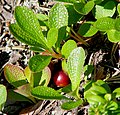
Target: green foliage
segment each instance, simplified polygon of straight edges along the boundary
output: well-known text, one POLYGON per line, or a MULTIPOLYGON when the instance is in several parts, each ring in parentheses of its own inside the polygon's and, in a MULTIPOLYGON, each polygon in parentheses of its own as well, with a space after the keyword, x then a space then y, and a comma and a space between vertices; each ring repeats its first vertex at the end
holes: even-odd
POLYGON ((104 17, 112 17, 114 14, 116 9, 115 4, 116 3, 112 0, 108 0, 110 1, 105 1, 100 4, 97 4, 95 7, 94 12, 93 12, 96 19, 104 17))
POLYGON ((50 56, 36 55, 30 59, 29 62, 29 67, 32 72, 39 72, 43 70, 50 62, 51 58, 50 56))
POLYGON ((77 45, 75 41, 73 40, 68 40, 62 47, 61 51, 62 55, 65 55, 63 56, 67 59, 68 58, 70 54, 73 49, 77 48, 77 45))
POLYGON ((118 92, 119 92, 119 88, 114 90, 111 94, 111 92, 109 87, 106 83, 101 80, 99 80, 95 82, 93 81, 94 82, 89 82, 85 87, 85 95, 84 93, 85 98, 89 103, 90 104, 89 113, 90 115, 97 114, 102 114, 109 115, 107 114, 117 113, 119 106, 117 101, 115 101, 115 100, 118 95, 118 97, 120 96, 118 92))
POLYGON ((39 99, 49 99, 47 100, 52 99, 56 99, 60 100, 63 99, 67 99, 67 98, 59 93, 53 89, 45 86, 38 86, 34 88, 33 88, 31 92, 31 94, 35 97, 39 99))
POLYGON ((74 7, 77 12, 83 15, 87 15, 93 8, 94 6, 94 2, 92 1, 90 1, 85 4, 81 2, 79 3, 74 3, 74 7))
POLYGON ((92 22, 85 22, 87 23, 83 23, 80 27, 78 31, 78 35, 79 34, 84 37, 90 37, 96 34, 98 31, 97 27, 95 28, 92 24, 92 22))
POLYGON ((17 66, 9 64, 7 64, 4 68, 4 72, 6 80, 15 87, 18 87, 23 85, 26 84, 26 76, 25 78, 24 73, 22 69, 21 69, 17 66))
POLYGON ((76 90, 76 87, 77 89, 80 83, 81 78, 80 78, 82 74, 83 67, 85 58, 85 52, 83 48, 81 47, 77 47, 79 48, 75 48, 74 51, 73 49, 68 58, 67 64, 68 70, 68 74, 70 78, 72 86, 72 91, 76 90))
POLYGON ((67 110, 69 110, 77 107, 83 103, 83 100, 81 98, 80 100, 74 101, 70 101, 62 104, 61 108, 67 110))
POLYGON ((0 111, 3 110, 4 105, 7 99, 7 91, 5 86, 1 84, 0 85, 0 98, 1 96, 0 101, 0 111))
POLYGON ((57 3, 57 4, 53 6, 51 10, 50 9, 48 24, 49 22, 49 27, 52 28, 58 28, 59 29, 60 28, 68 25, 68 14, 67 10, 65 6, 59 3, 57 3))
MULTIPOLYGON (((36 14, 31 10, 24 6, 17 6, 14 13, 15 15, 15 20, 16 20, 14 24, 10 24, 9 28, 14 37, 20 41, 30 46, 30 50, 35 51, 34 56, 30 58, 28 65, 24 70, 19 67, 11 64, 7 64, 4 68, 4 74, 6 79, 10 84, 14 86, 12 90, 8 91, 8 97, 14 100, 21 101, 27 101, 37 103, 35 98, 43 100, 45 99, 49 100, 50 99, 64 100, 64 103, 60 106, 64 109, 68 110, 73 109, 80 106, 84 106, 84 104, 89 103, 88 111, 90 115, 96 115, 101 114, 108 115, 112 115, 120 113, 120 105, 117 99, 120 97, 120 89, 119 87, 112 91, 108 84, 102 80, 92 81, 91 79, 89 83, 87 83, 90 74, 93 78, 96 76, 92 76, 94 71, 94 65, 90 64, 90 62, 87 66, 87 60, 85 61, 87 54, 83 48, 88 48, 89 44, 87 41, 93 38, 97 39, 96 35, 98 34, 111 42, 116 43, 120 42, 120 17, 119 19, 120 11, 120 6, 118 2, 113 0, 57 0, 58 2, 50 10, 48 16, 43 14, 36 14), (62 70, 64 70, 69 77, 71 82, 68 86, 61 88, 57 90, 50 84, 53 67, 50 66, 56 59, 61 61, 62 70), (85 85, 83 94, 85 98, 81 98, 79 91, 79 87, 82 79, 85 81, 85 85), (13 99, 12 97, 13 95, 17 96, 13 99)), ((3 106, 5 103, 7 94, 5 86, 1 85, 0 88, 0 96, 2 97, 0 101, 0 109, 2 110, 3 106)))

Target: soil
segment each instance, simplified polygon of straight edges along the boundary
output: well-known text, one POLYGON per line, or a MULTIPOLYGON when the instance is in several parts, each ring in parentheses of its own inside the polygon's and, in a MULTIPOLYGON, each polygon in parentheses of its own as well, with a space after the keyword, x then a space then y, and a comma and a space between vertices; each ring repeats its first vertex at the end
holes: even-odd
MULTIPOLYGON (((1 0, 0 3, 0 84, 3 84, 9 89, 13 87, 6 81, 4 77, 3 70, 4 66, 8 63, 11 63, 19 66, 23 68, 27 66, 29 58, 33 56, 34 52, 30 51, 27 45, 24 44, 16 40, 11 34, 9 30, 9 24, 14 22, 14 18, 13 14, 14 12, 14 8, 19 5, 24 6, 26 6, 32 9, 37 13, 42 12, 40 13, 48 14, 49 10, 54 4, 55 2, 51 0, 43 0, 45 1, 39 0, 1 0)), ((93 39, 87 42, 91 45, 87 47, 83 46, 87 51, 88 55, 86 58, 86 62, 84 63, 89 64, 87 63, 94 65, 95 70, 93 74, 94 74, 95 78, 93 79, 106 79, 106 80, 113 89, 115 89, 120 82, 119 78, 120 76, 120 68, 119 70, 120 64, 120 55, 119 44, 114 44, 110 42, 104 37, 100 34, 98 33, 97 35, 92 38, 93 39)), ((11 115, 13 114, 28 115, 88 115, 87 111, 88 105, 83 108, 78 108, 68 111, 64 110, 60 108, 62 101, 55 101, 57 100, 50 101, 48 100, 40 101, 39 100, 37 104, 31 104, 27 102, 12 101, 8 100, 6 103, 5 107, 1 114, 6 114, 11 115)), ((74 27, 77 28, 77 26, 74 27)))

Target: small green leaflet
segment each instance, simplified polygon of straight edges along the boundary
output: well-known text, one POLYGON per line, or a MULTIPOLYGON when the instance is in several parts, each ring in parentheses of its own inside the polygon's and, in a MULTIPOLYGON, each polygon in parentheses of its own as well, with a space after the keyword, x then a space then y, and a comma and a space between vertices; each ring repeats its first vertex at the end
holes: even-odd
POLYGON ((107 31, 107 34, 109 41, 117 43, 118 42, 120 42, 120 31, 118 31, 114 29, 107 31))
POLYGON ((81 2, 79 3, 74 3, 74 9, 79 13, 83 15, 86 15, 93 9, 94 5, 94 1, 89 1, 85 4, 81 2))
POLYGON ((34 88, 33 88, 31 92, 31 93, 35 98, 42 99, 55 99, 59 100, 64 99, 69 99, 64 96, 60 94, 55 90, 49 87, 43 86, 38 86, 34 88))
POLYGON ((120 87, 118 88, 117 88, 112 92, 115 94, 116 98, 120 97, 120 87))
POLYGON ((29 63, 29 67, 32 72, 39 72, 43 70, 50 62, 51 60, 51 56, 37 55, 33 56, 31 59, 30 57, 29 63))
POLYGON ((58 38, 58 29, 54 28, 50 28, 49 32, 48 30, 47 39, 47 46, 50 48, 55 45, 56 42, 58 38))
POLYGON ((96 34, 98 30, 90 23, 88 22, 84 23, 80 26, 80 27, 78 31, 78 34, 82 35, 84 37, 90 37, 96 34))
POLYGON ((61 108, 66 110, 70 110, 75 108, 79 106, 83 103, 82 99, 75 101, 70 101, 62 104, 61 108))
POLYGON ((0 112, 2 110, 6 101, 7 97, 7 91, 5 86, 1 84, 0 85, 0 112))
POLYGON ((120 17, 120 2, 117 6, 117 11, 120 17))
POLYGON ((101 4, 96 5, 94 10, 93 13, 94 14, 96 19, 104 17, 112 17, 114 14, 116 9, 114 1, 113 1, 109 0, 111 1, 101 3, 101 4))
POLYGON ((115 23, 115 20, 111 18, 105 17, 101 18, 97 19, 97 20, 93 25, 95 28, 101 31, 105 31, 116 28, 114 27, 115 23))
POLYGON ((72 91, 77 90, 75 89, 79 86, 81 78, 83 67, 85 59, 85 52, 83 48, 82 47, 78 47, 73 50, 72 51, 69 56, 68 59, 67 65, 68 69, 68 74, 70 78, 72 86, 72 91))
POLYGON ((69 40, 66 42, 65 43, 62 47, 61 51, 62 55, 64 55, 66 59, 67 59, 73 49, 75 49, 77 46, 76 42, 73 40, 69 40))
POLYGON ((48 21, 50 29, 51 28, 58 28, 59 29, 60 28, 68 25, 68 13, 66 8, 63 4, 59 3, 58 3, 54 5, 50 11, 49 16, 49 20, 48 21))

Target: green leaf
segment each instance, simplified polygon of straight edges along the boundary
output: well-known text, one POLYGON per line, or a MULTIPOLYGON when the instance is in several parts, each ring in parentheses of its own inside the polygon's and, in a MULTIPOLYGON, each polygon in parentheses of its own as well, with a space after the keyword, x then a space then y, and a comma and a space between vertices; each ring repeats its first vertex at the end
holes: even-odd
POLYGON ((85 59, 85 52, 83 48, 82 47, 78 47, 74 49, 70 54, 68 58, 67 66, 68 68, 68 74, 70 78, 72 85, 72 91, 77 90, 75 89, 79 86, 81 78, 80 79, 82 72, 85 59))
POLYGON ((117 102, 113 101, 110 101, 109 106, 108 104, 107 109, 111 110, 114 111, 112 110, 117 110, 118 109, 118 105, 117 102))
POLYGON ((102 97, 98 95, 91 95, 93 96, 89 96, 87 99, 90 105, 91 104, 99 104, 97 103, 105 104, 106 102, 106 100, 102 97))
POLYGON ((24 69, 24 75, 25 75, 28 82, 30 83, 31 79, 31 73, 32 75, 31 71, 28 66, 24 69))
POLYGON ((83 15, 86 15, 93 9, 94 5, 94 1, 89 1, 85 4, 81 2, 79 3, 74 3, 74 7, 77 12, 83 15))
POLYGON ((51 56, 37 55, 33 56, 31 59, 30 57, 29 63, 29 67, 32 72, 39 72, 43 70, 50 62, 51 60, 51 56))
POLYGON ((33 47, 35 46, 31 47, 30 46, 30 50, 35 52, 39 52, 39 53, 44 51, 46 50, 40 47, 35 47, 37 46, 33 47))
POLYGON ((66 97, 60 94, 55 90, 49 87, 43 86, 38 86, 34 88, 33 88, 31 92, 31 93, 35 98, 42 99, 55 99, 59 100, 64 99, 68 99, 66 97))
POLYGON ((15 87, 18 87, 22 85, 27 83, 26 80, 26 78, 22 69, 15 65, 9 64, 7 64, 4 68, 4 74, 7 81, 15 87))
POLYGON ((88 22, 84 23, 80 26, 80 27, 78 31, 78 35, 79 34, 84 37, 90 37, 96 34, 98 30, 90 23, 88 22))
POLYGON ((71 4, 66 4, 65 7, 67 8, 68 14, 68 18, 69 16, 68 21, 68 25, 74 24, 78 22, 76 21, 80 21, 80 19, 84 16, 80 14, 75 10, 73 5, 71 4))
POLYGON ((42 72, 42 75, 40 80, 39 85, 47 86, 49 84, 51 77, 51 72, 49 67, 45 67, 42 72))
POLYGON ((44 42, 42 42, 39 38, 39 40, 33 36, 28 33, 24 31, 19 27, 17 23, 13 24, 10 24, 10 27, 9 28, 11 32, 14 36, 15 38, 24 43, 28 45, 35 46, 41 47, 40 46, 44 48, 47 48, 44 42))
POLYGON ((104 97, 106 100, 107 101, 111 101, 112 97, 112 95, 110 94, 105 94, 104 97))
POLYGON ((75 101, 70 101, 62 104, 61 108, 66 110, 70 110, 75 108, 79 106, 83 103, 82 99, 75 101))
POLYGON ((120 2, 117 6, 117 11, 120 16, 120 2))
POLYGON ((38 19, 39 20, 43 21, 48 20, 48 16, 44 14, 38 13, 40 14, 36 14, 36 16, 38 19))
POLYGON ((30 84, 27 84, 23 85, 14 90, 15 92, 22 95, 26 97, 34 102, 35 102, 35 100, 31 95, 31 89, 30 84))
POLYGON ((62 47, 61 51, 62 55, 64 55, 66 59, 67 59, 73 49, 77 48, 77 45, 75 41, 73 40, 69 40, 66 42, 65 43, 62 47))
POLYGON ((36 16, 33 12, 33 11, 24 6, 17 6, 15 9, 15 18, 20 28, 23 30, 35 39, 40 43, 42 42, 40 41, 44 42, 44 37, 41 29, 40 26, 39 22, 36 16))
POLYGON ((120 87, 118 88, 117 88, 112 92, 115 94, 116 98, 119 98, 120 96, 120 87))
POLYGON ((120 31, 120 18, 117 18, 115 21, 115 29, 118 31, 120 31))
POLYGON ((59 3, 58 3, 56 4, 52 7, 52 8, 49 13, 49 21, 48 19, 49 23, 49 27, 52 28, 58 28, 59 29, 60 28, 68 25, 68 13, 66 8, 63 4, 59 3))
POLYGON ((104 2, 100 4, 98 4, 95 6, 94 13, 96 19, 104 17, 112 17, 114 15, 116 8, 114 1, 107 1, 109 2, 104 2))
POLYGON ((95 85, 101 86, 108 92, 106 93, 111 93, 111 90, 108 84, 102 80, 98 80, 92 84, 95 85))
POLYGON ((42 73, 42 71, 38 72, 31 72, 31 75, 30 84, 32 88, 38 86, 41 79, 42 73))
POLYGON ((115 21, 114 19, 106 17, 102 17, 104 18, 99 18, 93 25, 95 28, 101 31, 105 31, 109 30, 114 29, 115 21))
POLYGON ((120 42, 120 31, 118 31, 114 29, 107 31, 107 34, 109 41, 117 43, 118 42, 120 42))
POLYGON ((5 86, 1 84, 0 85, 0 110, 2 110, 6 101, 7 97, 7 91, 5 86))
POLYGON ((48 30, 47 39, 47 46, 50 48, 55 45, 56 42, 58 38, 58 29, 54 28, 50 28, 49 32, 48 30))
POLYGON ((95 85, 91 87, 90 91, 95 93, 97 95, 106 94, 107 92, 107 90, 101 86, 100 86, 95 85))

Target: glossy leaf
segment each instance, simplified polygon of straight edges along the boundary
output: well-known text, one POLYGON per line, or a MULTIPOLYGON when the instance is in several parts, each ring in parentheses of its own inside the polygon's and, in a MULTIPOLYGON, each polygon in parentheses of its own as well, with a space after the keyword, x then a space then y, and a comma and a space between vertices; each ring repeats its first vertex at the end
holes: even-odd
POLYGON ((97 103, 105 104, 106 102, 106 100, 102 97, 98 95, 91 95, 93 96, 90 95, 87 99, 90 105, 91 104, 99 104, 97 103))
POLYGON ((50 11, 49 16, 49 21, 48 19, 49 23, 49 27, 52 28, 58 28, 59 29, 60 28, 68 25, 68 13, 66 7, 62 4, 60 3, 58 3, 54 5, 50 11))
POLYGON ((95 85, 91 87, 90 91, 93 92, 98 95, 102 94, 106 94, 107 92, 107 90, 101 86, 99 86, 95 85))
POLYGON ((109 41, 117 43, 118 42, 120 42, 120 31, 118 31, 114 29, 107 31, 107 34, 109 41))
POLYGON ((74 7, 77 12, 83 15, 86 15, 93 9, 94 5, 94 1, 89 1, 85 4, 81 2, 79 3, 74 3, 74 7))
POLYGON ((34 88, 33 88, 31 92, 31 93, 35 98, 42 99, 55 99, 59 100, 63 99, 67 99, 67 98, 60 94, 55 90, 49 87, 43 86, 38 86, 34 88))
POLYGON ((61 108, 66 110, 70 110, 80 106, 83 102, 81 98, 80 100, 74 101, 70 101, 62 104, 61 108))
POLYGON ((5 86, 1 84, 0 85, 0 110, 2 110, 7 99, 7 91, 5 86))
POLYGON ((114 27, 115 23, 115 20, 111 18, 105 17, 98 19, 93 25, 95 28, 101 31, 105 31, 110 30, 116 28, 114 27))
POLYGON ((120 18, 117 18, 115 21, 115 29, 118 31, 120 31, 120 18))
POLYGON ((72 51, 69 56, 68 59, 67 65, 68 69, 68 74, 70 78, 72 86, 72 91, 76 90, 76 89, 79 85, 80 84, 81 76, 82 72, 85 59, 85 52, 83 48, 82 47, 78 47, 73 50, 72 51))
POLYGON ((67 59, 73 49, 77 48, 77 45, 75 41, 73 40, 69 40, 66 42, 65 43, 62 47, 61 51, 62 55, 65 55, 63 56, 67 59))
POLYGON ((29 67, 32 72, 39 72, 43 70, 50 62, 51 61, 51 57, 50 56, 37 55, 33 56, 31 59, 30 57, 29 63, 29 67))
POLYGON ((50 29, 47 34, 47 46, 50 48, 55 45, 56 42, 58 38, 58 29, 54 28, 50 28, 50 29))
POLYGON ((26 80, 26 78, 22 69, 15 65, 9 64, 7 64, 4 68, 4 74, 7 81, 15 87, 18 87, 22 85, 27 83, 26 80))
POLYGON ((12 34, 13 34, 15 38, 24 43, 28 45, 41 47, 46 48, 45 42, 44 44, 39 38, 39 40, 34 37, 36 36, 33 36, 28 33, 24 31, 19 27, 17 23, 13 24, 11 24, 9 28, 12 34))
POLYGON ((36 16, 33 12, 33 11, 24 6, 17 6, 15 9, 15 18, 20 28, 30 35, 31 36, 37 41, 40 43, 43 42, 44 44, 44 37, 41 29, 40 26, 39 22, 36 16))
POLYGON ((116 88, 113 92, 115 94, 116 98, 119 98, 120 96, 120 88, 116 88))
POLYGON ((117 6, 117 11, 120 16, 120 2, 117 6))
POLYGON ((118 109, 118 105, 117 102, 113 101, 110 101, 109 106, 108 104, 107 109, 112 110, 112 111, 118 109))
POLYGON ((96 19, 104 17, 112 17, 114 14, 116 9, 114 1, 113 1, 109 0, 111 1, 100 3, 102 4, 97 4, 95 7, 95 9, 94 14, 96 19))
POLYGON ((78 31, 78 35, 79 34, 84 37, 90 37, 96 34, 98 30, 90 23, 88 22, 84 23, 80 26, 80 27, 78 31))
POLYGON ((69 16, 68 21, 68 25, 74 24, 78 22, 76 21, 80 21, 83 16, 84 15, 79 14, 74 8, 73 4, 66 4, 65 7, 67 8, 68 14, 68 18, 69 16))
POLYGON ((95 85, 101 86, 108 92, 106 93, 111 93, 111 90, 108 84, 102 80, 97 80, 96 82, 92 83, 93 87, 95 85))

